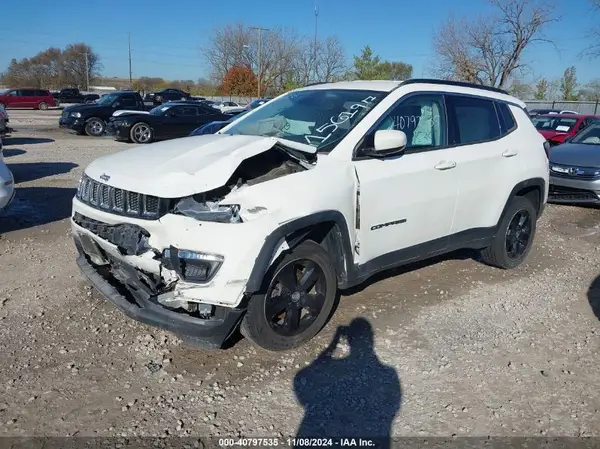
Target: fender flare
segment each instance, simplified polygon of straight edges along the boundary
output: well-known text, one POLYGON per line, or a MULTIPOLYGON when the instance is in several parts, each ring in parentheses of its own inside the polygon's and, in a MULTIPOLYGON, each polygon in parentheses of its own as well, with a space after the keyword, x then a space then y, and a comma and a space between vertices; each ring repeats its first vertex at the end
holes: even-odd
MULTIPOLYGON (((256 259, 246 286, 246 293, 251 294, 260 291, 263 285, 264 276, 270 268, 273 256, 284 239, 303 229, 320 224, 330 222, 334 223, 334 228, 337 227, 337 232, 334 238, 341 256, 341 268, 343 272, 338 274, 338 279, 343 286, 349 276, 353 274, 353 262, 351 241, 347 223, 342 213, 334 210, 326 210, 292 220, 281 225, 266 237, 263 245, 256 259)), ((301 242, 311 231, 307 230, 289 241, 290 249, 301 242)))
POLYGON ((546 187, 546 181, 542 178, 531 178, 520 182, 514 186, 507 199, 504 207, 498 221, 498 226, 505 215, 507 209, 511 200, 516 196, 519 191, 533 187, 538 187, 540 191, 538 218, 542 215, 545 207, 544 200, 545 191, 546 187))

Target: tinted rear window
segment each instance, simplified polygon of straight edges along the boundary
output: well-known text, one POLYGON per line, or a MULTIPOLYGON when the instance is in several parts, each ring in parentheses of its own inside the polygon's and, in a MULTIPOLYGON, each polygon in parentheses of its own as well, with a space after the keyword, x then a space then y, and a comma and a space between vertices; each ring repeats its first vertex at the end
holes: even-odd
POLYGON ((454 121, 454 144, 466 144, 493 140, 501 136, 500 125, 494 102, 486 99, 460 96, 448 95, 447 100, 449 112, 449 117, 454 121))
POLYGON ((505 134, 511 131, 516 127, 516 123, 509 106, 505 103, 496 103, 497 110, 502 128, 502 133, 505 134))

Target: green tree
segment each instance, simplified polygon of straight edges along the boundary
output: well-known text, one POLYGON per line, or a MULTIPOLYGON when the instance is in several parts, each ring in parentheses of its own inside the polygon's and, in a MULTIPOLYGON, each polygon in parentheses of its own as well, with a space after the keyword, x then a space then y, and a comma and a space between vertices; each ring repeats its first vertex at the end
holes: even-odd
POLYGON ((379 64, 379 70, 383 76, 382 75, 382 79, 397 80, 404 80, 408 79, 412 77, 413 68, 412 65, 401 62, 391 62, 385 61, 379 64))
POLYGON ((573 65, 565 70, 560 84, 560 91, 562 95, 562 99, 566 101, 574 101, 578 100, 579 96, 577 89, 578 84, 576 74, 576 69, 573 65))
POLYGON ((547 97, 550 86, 549 82, 544 78, 542 78, 536 83, 535 88, 534 98, 537 100, 545 100, 547 97))
POLYGON ((413 69, 411 65, 401 62, 382 61, 379 56, 374 54, 371 48, 367 44, 361 51, 360 56, 354 56, 354 60, 353 71, 347 74, 346 78, 350 79, 369 80, 383 79, 398 80, 403 80, 411 77, 413 69))
POLYGON ((367 44, 361 51, 360 56, 354 56, 354 73, 357 79, 362 80, 371 80, 380 78, 380 65, 381 61, 379 56, 373 54, 372 49, 367 44))

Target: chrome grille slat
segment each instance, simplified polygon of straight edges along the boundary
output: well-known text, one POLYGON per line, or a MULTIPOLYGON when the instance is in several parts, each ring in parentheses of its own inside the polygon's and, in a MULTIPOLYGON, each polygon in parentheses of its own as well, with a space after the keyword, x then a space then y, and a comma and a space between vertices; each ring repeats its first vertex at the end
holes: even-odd
POLYGON ((145 219, 158 219, 161 212, 161 201, 165 201, 155 196, 147 195, 116 188, 90 178, 84 174, 76 194, 77 198, 84 203, 92 207, 122 215, 145 219))

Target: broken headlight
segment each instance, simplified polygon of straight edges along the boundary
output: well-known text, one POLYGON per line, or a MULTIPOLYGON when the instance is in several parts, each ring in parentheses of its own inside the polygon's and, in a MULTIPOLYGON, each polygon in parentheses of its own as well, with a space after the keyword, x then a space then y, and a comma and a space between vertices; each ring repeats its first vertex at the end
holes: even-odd
POLYGON ((176 203, 174 209, 175 213, 190 217, 200 221, 204 221, 228 223, 242 222, 239 215, 240 205, 223 205, 216 202, 207 201, 203 202, 196 201, 193 196, 183 198, 176 203))
POLYGON ((163 255, 163 259, 167 268, 175 270, 184 281, 191 282, 204 283, 210 281, 220 268, 224 260, 222 256, 216 254, 212 254, 179 249, 172 246, 164 250, 163 255))

